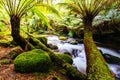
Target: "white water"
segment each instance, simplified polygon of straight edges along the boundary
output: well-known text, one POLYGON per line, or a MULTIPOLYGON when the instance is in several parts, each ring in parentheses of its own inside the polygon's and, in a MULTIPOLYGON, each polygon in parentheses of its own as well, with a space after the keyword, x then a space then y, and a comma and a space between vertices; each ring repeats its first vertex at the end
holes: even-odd
MULTIPOLYGON (((52 44, 58 46, 58 52, 61 53, 68 52, 72 55, 73 61, 73 66, 77 67, 78 70, 83 73, 86 74, 86 58, 84 49, 84 45, 82 44, 78 44, 74 45, 66 42, 68 42, 68 40, 64 41, 59 40, 57 36, 49 36, 48 39, 48 44, 52 44), (77 54, 73 54, 73 50, 75 50, 77 54)), ((120 76, 117 76, 120 75, 120 65, 112 64, 108 64, 108 65, 112 72, 116 74, 116 77, 119 77, 120 79, 120 76)), ((116 52, 107 48, 99 47, 97 48, 100 49, 105 55, 105 53, 108 54, 115 56, 120 58, 120 54, 119 54, 116 52)))

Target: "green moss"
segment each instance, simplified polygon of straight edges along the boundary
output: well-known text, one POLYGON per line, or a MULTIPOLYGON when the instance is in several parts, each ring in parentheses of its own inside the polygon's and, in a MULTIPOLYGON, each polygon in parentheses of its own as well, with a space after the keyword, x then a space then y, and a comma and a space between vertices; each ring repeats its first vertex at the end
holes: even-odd
POLYGON ((11 62, 11 60, 7 59, 3 59, 5 60, 0 60, 0 63, 3 64, 10 64, 11 62))
POLYGON ((58 57, 62 59, 66 62, 70 64, 74 64, 73 63, 72 57, 66 54, 58 54, 58 57))
POLYGON ((46 72, 50 69, 51 61, 51 60, 47 53, 39 49, 35 49, 27 52, 25 52, 16 57, 16 59, 14 61, 14 66, 16 71, 24 73, 31 72, 46 72))
POLYGON ((67 40, 67 37, 63 36, 60 36, 59 39, 62 40, 67 40))
POLYGON ((37 36, 36 38, 42 42, 43 44, 47 46, 47 38, 43 36, 37 36))
POLYGON ((10 46, 10 41, 4 40, 0 40, 0 46, 2 46, 6 47, 10 46))
POLYGON ((97 48, 92 38, 92 32, 88 30, 89 31, 85 31, 84 36, 84 42, 85 50, 87 57, 87 80, 115 80, 110 71, 107 65, 107 64, 104 59, 100 52, 97 48))

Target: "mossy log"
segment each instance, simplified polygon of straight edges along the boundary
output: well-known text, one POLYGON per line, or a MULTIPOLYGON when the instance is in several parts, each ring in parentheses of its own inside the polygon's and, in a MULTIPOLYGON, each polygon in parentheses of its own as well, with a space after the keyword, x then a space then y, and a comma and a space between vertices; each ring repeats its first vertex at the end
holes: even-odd
POLYGON ((65 69, 67 73, 67 75, 71 77, 75 80, 85 80, 86 78, 86 76, 82 73, 80 72, 75 68, 71 65, 60 58, 55 54, 58 54, 52 51, 52 50, 48 48, 42 43, 37 39, 33 37, 30 38, 35 42, 33 43, 37 43, 37 48, 39 48, 47 52, 48 52, 49 56, 51 57, 52 61, 53 62, 59 66, 65 69))
POLYGON ((111 72, 108 67, 106 62, 100 52, 97 48, 93 40, 92 35, 91 29, 88 28, 91 26, 87 26, 84 31, 84 44, 87 60, 87 80, 115 80, 114 77, 113 77, 111 72))

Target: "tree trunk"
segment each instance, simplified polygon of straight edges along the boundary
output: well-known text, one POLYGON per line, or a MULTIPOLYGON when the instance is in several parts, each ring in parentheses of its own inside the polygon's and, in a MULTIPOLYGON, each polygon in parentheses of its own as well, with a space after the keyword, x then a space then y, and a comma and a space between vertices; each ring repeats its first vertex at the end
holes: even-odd
POLYGON ((87 25, 84 25, 84 45, 86 54, 87 62, 87 79, 90 80, 115 80, 110 71, 107 65, 107 64, 99 50, 97 48, 93 40, 92 32, 91 27, 92 27, 92 23, 90 24, 88 24, 84 23, 87 25))
POLYGON ((27 42, 20 34, 20 17, 13 15, 12 16, 11 14, 10 19, 12 30, 11 34, 12 36, 14 41, 19 45, 20 45, 20 46, 24 51, 26 47, 26 45, 28 49, 30 49, 32 45, 30 47, 30 43, 28 47, 27 45, 28 44, 27 42))

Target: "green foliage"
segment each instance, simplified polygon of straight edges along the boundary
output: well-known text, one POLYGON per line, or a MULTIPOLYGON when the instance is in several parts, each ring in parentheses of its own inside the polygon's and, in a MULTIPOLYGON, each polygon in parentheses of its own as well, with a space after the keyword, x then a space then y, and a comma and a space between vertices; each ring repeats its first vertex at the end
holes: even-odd
POLYGON ((3 64, 10 64, 11 62, 11 60, 7 59, 2 59, 4 60, 0 60, 0 63, 3 64))
POLYGON ((66 54, 57 54, 58 57, 62 59, 66 62, 70 64, 74 64, 73 63, 72 57, 66 54))
POLYGON ((21 18, 27 11, 28 13, 28 9, 29 10, 38 3, 34 0, 8 0, 10 1, 6 0, 4 1, 2 0, 1 2, 3 6, 7 12, 9 16, 17 16, 21 18))
POLYGON ((6 47, 10 46, 10 41, 4 40, 0 40, 0 46, 2 46, 6 47))
POLYGON ((16 59, 14 61, 14 66, 16 71, 24 73, 33 72, 45 72, 49 70, 50 69, 51 61, 51 60, 47 53, 39 49, 34 49, 34 50, 26 52, 23 53, 16 57, 16 59))

